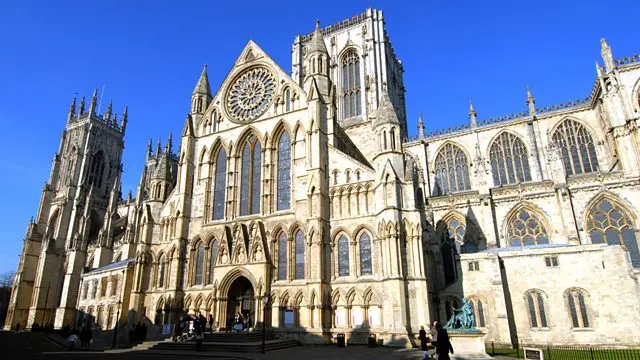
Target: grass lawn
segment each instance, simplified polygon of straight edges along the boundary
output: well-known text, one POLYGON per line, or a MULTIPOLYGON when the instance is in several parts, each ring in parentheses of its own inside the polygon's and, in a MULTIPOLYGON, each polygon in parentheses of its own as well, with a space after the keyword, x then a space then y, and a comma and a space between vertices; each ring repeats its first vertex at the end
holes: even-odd
MULTIPOLYGON (((640 349, 595 349, 591 350, 588 348, 545 348, 543 351, 545 360, 632 360, 640 360, 640 349)), ((487 353, 490 355, 498 355, 516 358, 523 358, 523 349, 498 348, 492 349, 487 347, 487 353)))

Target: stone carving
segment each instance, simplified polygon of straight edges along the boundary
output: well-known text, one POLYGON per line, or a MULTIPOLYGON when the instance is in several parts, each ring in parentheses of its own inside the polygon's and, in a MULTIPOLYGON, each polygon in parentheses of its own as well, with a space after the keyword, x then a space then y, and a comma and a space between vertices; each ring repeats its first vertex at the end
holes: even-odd
POLYGON ((253 256, 253 262, 258 262, 263 261, 263 255, 262 248, 258 243, 255 247, 255 248, 253 256))
POLYGON ((471 329, 475 329, 475 318, 472 305, 470 301, 465 298, 462 298, 462 307, 458 309, 453 308, 453 314, 445 326, 446 329, 458 329, 462 330, 471 329))
POLYGON ((247 260, 246 253, 243 246, 241 244, 240 246, 237 257, 237 262, 240 263, 245 263, 247 260))
POLYGON ((229 113, 234 120, 244 122, 250 121, 260 116, 265 113, 274 100, 274 95, 276 87, 276 80, 273 74, 265 68, 259 67, 250 70, 239 76, 231 85, 228 92, 226 104, 229 113))

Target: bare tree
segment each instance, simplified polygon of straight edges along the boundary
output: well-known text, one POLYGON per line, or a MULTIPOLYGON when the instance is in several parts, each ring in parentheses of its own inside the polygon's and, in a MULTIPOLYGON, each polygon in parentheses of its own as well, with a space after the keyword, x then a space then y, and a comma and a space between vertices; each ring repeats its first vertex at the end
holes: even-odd
POLYGON ((0 288, 12 288, 15 275, 16 274, 12 271, 8 271, 1 274, 0 275, 0 288))

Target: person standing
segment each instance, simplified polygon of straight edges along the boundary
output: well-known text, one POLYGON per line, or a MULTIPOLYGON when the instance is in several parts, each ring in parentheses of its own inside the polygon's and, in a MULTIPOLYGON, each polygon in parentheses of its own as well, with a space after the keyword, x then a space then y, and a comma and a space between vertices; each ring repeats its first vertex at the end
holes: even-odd
POLYGON ((429 357, 428 348, 427 344, 429 339, 427 338, 426 333, 424 326, 420 326, 419 334, 418 338, 420 342, 420 348, 424 353, 424 360, 428 360, 429 357))
POLYGON ((210 332, 213 333, 213 318, 212 314, 209 314, 209 322, 210 332))

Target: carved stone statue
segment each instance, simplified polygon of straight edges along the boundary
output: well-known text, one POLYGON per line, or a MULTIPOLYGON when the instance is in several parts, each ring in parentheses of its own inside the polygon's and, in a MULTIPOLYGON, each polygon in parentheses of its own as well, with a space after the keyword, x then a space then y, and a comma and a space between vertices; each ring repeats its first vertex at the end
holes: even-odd
POLYGON ((473 307, 470 301, 465 298, 462 298, 462 307, 459 309, 453 309, 453 314, 445 326, 445 328, 450 330, 453 329, 475 329, 475 317, 473 311, 473 307))

